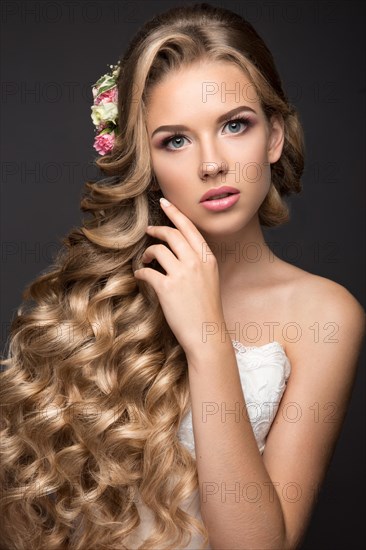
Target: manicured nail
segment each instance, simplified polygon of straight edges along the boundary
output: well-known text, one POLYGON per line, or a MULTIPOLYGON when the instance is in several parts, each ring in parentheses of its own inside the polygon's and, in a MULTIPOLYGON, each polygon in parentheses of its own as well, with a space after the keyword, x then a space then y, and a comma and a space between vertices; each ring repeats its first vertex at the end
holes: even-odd
POLYGON ((166 207, 171 205, 171 203, 166 199, 162 197, 162 198, 159 199, 161 204, 166 207))

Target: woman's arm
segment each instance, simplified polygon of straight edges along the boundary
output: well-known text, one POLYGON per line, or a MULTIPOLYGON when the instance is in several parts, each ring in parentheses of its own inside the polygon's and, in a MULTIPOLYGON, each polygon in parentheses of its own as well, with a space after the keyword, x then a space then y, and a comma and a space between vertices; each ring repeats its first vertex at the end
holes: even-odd
POLYGON ((156 292, 166 319, 185 352, 187 358, 202 517, 208 528, 210 544, 214 550, 251 549, 285 550, 295 548, 301 540, 311 513, 317 490, 322 482, 345 416, 355 375, 358 356, 365 328, 364 313, 360 305, 346 289, 326 279, 299 293, 298 307, 294 309, 295 320, 306 330, 291 352, 292 372, 268 437, 265 450, 261 457, 246 410, 246 406, 234 350, 229 338, 225 341, 219 332, 206 343, 202 341, 203 327, 208 323, 226 326, 221 301, 218 268, 211 254, 202 259, 202 250, 207 251, 207 244, 193 223, 173 205, 162 206, 176 227, 156 226, 146 232, 169 243, 171 250, 161 244, 148 246, 142 258, 143 263, 148 263, 155 257, 166 272, 166 276, 148 267, 134 271, 136 278, 147 281, 156 292), (312 341, 314 322, 324 329, 330 324, 339 328, 336 341, 312 341), (202 412, 213 409, 218 406, 221 414, 205 416, 202 412), (302 413, 295 423, 288 405, 302 413), (317 406, 321 412, 321 421, 316 417, 317 406))
POLYGON ((213 550, 258 548, 274 550, 287 548, 286 529, 281 502, 276 492, 272 490, 272 480, 265 467, 248 417, 234 350, 229 337, 227 345, 220 341, 219 333, 215 342, 213 338, 196 350, 197 355, 188 358, 189 378, 192 407, 192 416, 201 505, 201 514, 208 530, 210 543, 213 550))
POLYGON ((297 318, 306 329, 289 356, 292 368, 289 380, 267 440, 263 456, 260 455, 250 422, 242 412, 245 406, 235 355, 229 339, 227 345, 218 338, 202 344, 188 360, 193 421, 202 515, 208 529, 212 549, 293 549, 299 545, 305 533, 317 494, 324 478, 336 444, 348 406, 365 328, 364 310, 352 295, 339 285, 324 278, 324 282, 307 295, 306 308, 299 307, 297 318), (314 332, 308 329, 316 322, 325 330, 329 324, 340 329, 331 341, 325 337, 315 342, 314 332), (217 414, 206 413, 219 409, 217 414))

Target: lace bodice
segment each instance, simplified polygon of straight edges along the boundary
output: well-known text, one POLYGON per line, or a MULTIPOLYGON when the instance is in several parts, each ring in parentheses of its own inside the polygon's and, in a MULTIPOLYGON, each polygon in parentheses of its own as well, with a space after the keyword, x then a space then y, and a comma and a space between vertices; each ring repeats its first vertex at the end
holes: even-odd
MULTIPOLYGON (((235 350, 239 373, 249 417, 260 453, 264 451, 266 438, 277 412, 291 369, 290 362, 281 344, 277 340, 261 346, 245 346, 237 341, 232 341, 235 350)), ((136 504, 142 521, 135 533, 127 539, 128 547, 133 550, 139 547, 148 536, 153 527, 153 516, 151 510, 139 499, 136 504)), ((191 408, 181 422, 178 433, 178 437, 181 442, 191 453, 195 458, 195 451, 191 408)), ((201 520, 199 494, 197 489, 194 494, 182 504, 181 508, 201 520)), ((201 536, 193 535, 189 545, 179 550, 197 550, 202 544, 201 536)), ((211 550, 211 546, 207 546, 205 550, 211 550)))
MULTIPOLYGON (((266 438, 282 397, 291 369, 290 363, 281 344, 276 341, 271 342, 262 346, 252 347, 245 346, 237 341, 232 341, 233 345, 236 351, 237 362, 245 400, 250 420, 261 455, 264 450, 266 438)), ((188 449, 195 458, 195 452, 191 409, 181 422, 178 434, 179 439, 188 449)))

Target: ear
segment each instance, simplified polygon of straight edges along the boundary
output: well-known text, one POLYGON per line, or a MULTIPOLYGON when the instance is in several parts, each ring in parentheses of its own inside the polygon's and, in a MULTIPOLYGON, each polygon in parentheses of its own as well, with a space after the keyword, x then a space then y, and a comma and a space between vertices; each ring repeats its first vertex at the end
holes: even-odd
POLYGON ((270 164, 277 162, 280 158, 282 153, 284 142, 284 121, 282 115, 272 115, 269 125, 268 152, 268 160, 270 164))

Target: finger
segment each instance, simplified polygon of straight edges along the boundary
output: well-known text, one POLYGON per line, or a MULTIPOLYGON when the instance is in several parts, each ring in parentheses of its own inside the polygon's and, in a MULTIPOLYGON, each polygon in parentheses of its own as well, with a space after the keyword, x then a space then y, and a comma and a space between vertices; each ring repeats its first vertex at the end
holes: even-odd
POLYGON ((178 229, 172 228, 168 226, 149 226, 146 231, 150 235, 156 238, 161 240, 165 240, 169 245, 171 249, 179 260, 183 261, 190 256, 189 255, 195 253, 191 246, 185 238, 178 229))
POLYGON ((136 279, 142 280, 146 282, 151 285, 157 294, 160 287, 161 289, 163 281, 166 276, 151 268, 139 268, 134 271, 134 275, 136 279))
POLYGON ((164 198, 160 198, 160 204, 166 214, 186 239, 194 251, 201 256, 203 251, 209 248, 204 238, 192 222, 175 206, 164 198), (163 202, 168 201, 168 206, 163 202))
POLYGON ((142 258, 143 263, 147 263, 155 258, 168 274, 174 273, 179 266, 179 261, 174 255, 165 245, 161 244, 155 244, 149 246, 144 252, 142 258))

